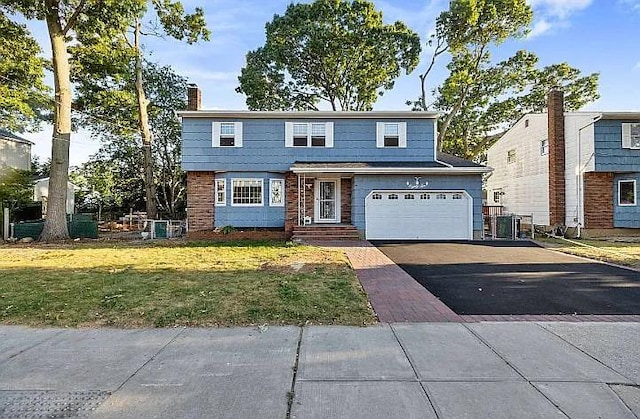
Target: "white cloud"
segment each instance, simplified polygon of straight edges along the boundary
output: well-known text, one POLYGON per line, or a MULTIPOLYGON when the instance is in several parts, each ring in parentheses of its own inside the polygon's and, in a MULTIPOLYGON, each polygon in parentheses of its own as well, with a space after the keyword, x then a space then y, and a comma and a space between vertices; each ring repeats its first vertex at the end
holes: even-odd
POLYGON ((552 26, 551 25, 547 20, 543 19, 542 19, 535 22, 528 36, 529 38, 533 38, 541 35, 545 33, 550 30, 552 26))
POLYGON ((591 5, 592 0, 529 0, 530 5, 536 10, 541 10, 547 16, 553 17, 561 20, 567 18, 574 13, 585 9, 591 5))

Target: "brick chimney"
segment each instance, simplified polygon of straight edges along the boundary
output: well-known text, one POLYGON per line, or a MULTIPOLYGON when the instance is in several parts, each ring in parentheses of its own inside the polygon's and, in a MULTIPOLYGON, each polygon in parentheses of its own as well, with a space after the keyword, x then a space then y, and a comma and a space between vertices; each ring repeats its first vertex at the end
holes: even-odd
POLYGON ((565 193, 565 131, 564 108, 564 92, 557 89, 552 89, 548 94, 548 133, 549 155, 548 161, 549 167, 549 217, 551 226, 565 225, 566 202, 565 193))
POLYGON ((187 86, 188 99, 187 110, 190 111, 195 111, 200 110, 201 106, 201 92, 199 88, 196 84, 192 83, 187 86))

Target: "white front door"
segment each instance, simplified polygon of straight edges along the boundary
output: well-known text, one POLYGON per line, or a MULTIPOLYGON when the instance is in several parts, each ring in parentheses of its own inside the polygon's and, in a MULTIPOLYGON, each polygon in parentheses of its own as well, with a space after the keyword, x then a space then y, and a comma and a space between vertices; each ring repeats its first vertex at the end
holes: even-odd
POLYGON ((327 180, 320 179, 316 180, 315 191, 315 223, 339 223, 340 219, 340 198, 339 193, 340 181, 335 179, 327 180))

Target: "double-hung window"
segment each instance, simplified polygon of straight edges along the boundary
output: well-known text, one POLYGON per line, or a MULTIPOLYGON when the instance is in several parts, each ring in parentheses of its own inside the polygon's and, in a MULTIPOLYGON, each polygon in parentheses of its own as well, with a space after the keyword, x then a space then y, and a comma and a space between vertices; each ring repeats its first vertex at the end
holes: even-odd
POLYGON ((640 123, 622 123, 622 148, 633 149, 640 149, 640 123))
POLYGON ((635 206, 637 201, 637 197, 636 180, 618 180, 618 204, 621 206, 635 206))
POLYGON ((333 147, 333 122, 285 122, 285 147, 324 147, 326 148, 333 147))
POLYGON ((378 122, 376 125, 376 143, 378 148, 406 148, 407 144, 406 122, 378 122))
POLYGON ((215 205, 218 206, 225 206, 226 204, 226 180, 224 179, 216 179, 215 182, 215 205))
POLYGON ((242 122, 213 122, 212 129, 212 147, 242 147, 242 122))
POLYGON ((232 206, 263 206, 263 179, 232 179, 232 206))
POLYGON ((549 153, 549 143, 548 139, 542 139, 540 143, 540 154, 541 156, 548 155, 549 153))

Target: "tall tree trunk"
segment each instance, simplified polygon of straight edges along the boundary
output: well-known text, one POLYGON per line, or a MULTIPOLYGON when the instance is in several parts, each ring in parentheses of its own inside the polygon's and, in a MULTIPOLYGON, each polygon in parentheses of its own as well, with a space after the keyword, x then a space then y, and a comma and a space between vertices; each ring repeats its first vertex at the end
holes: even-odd
POLYGON ((157 215, 156 193, 153 172, 152 147, 152 139, 150 130, 147 110, 148 102, 144 91, 142 65, 142 52, 140 47, 141 23, 137 21, 134 33, 136 59, 135 63, 136 71, 136 81, 135 85, 139 114, 139 127, 143 145, 143 154, 144 176, 147 218, 151 219, 155 219, 157 215))
POLYGON ((66 219, 66 206, 69 160, 69 156, 71 125, 71 107, 72 103, 69 62, 64 33, 57 10, 54 6, 48 5, 46 19, 52 50, 55 96, 51 162, 50 175, 47 200, 47 210, 46 219, 40 240, 46 241, 67 239, 69 236, 66 219))

